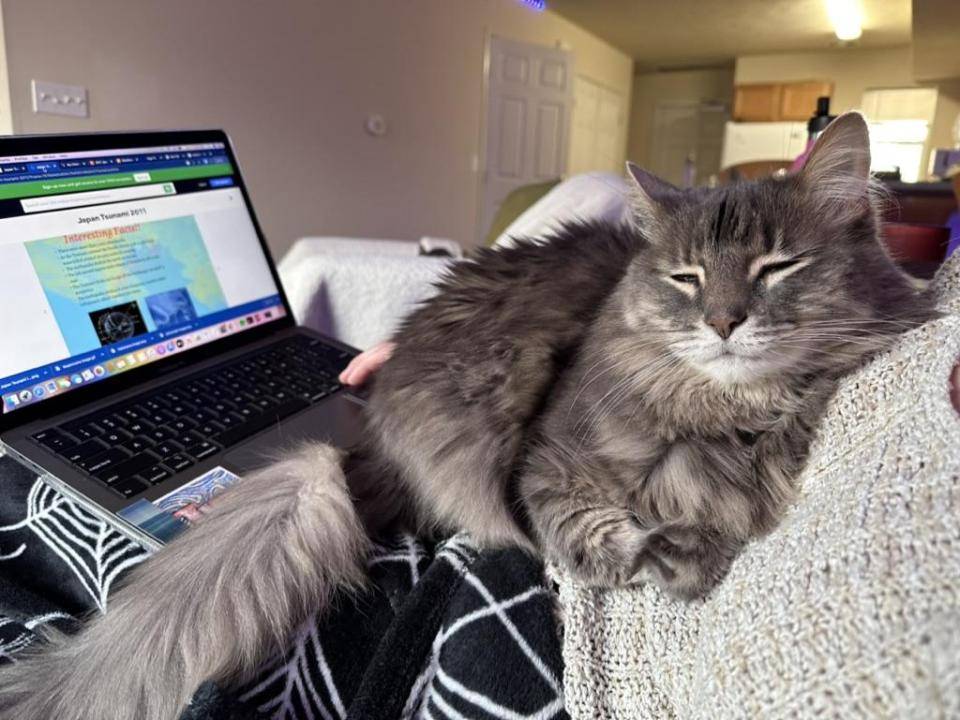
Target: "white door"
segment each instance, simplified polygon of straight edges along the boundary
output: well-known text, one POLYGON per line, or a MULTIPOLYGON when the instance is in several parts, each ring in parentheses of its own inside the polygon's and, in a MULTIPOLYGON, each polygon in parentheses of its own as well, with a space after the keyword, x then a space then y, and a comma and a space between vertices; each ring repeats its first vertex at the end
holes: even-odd
POLYGON ((650 170, 661 177, 679 186, 689 181, 696 185, 706 184, 711 176, 717 174, 720 169, 726 121, 730 114, 726 104, 706 101, 700 102, 659 102, 655 108, 650 154, 651 160, 650 170), (692 175, 686 172, 687 164, 693 160, 692 175))
POLYGON ((625 122, 624 101, 620 94, 583 76, 576 76, 575 84, 572 132, 568 170, 569 175, 599 170, 622 174, 625 153, 624 148, 626 137, 624 130, 625 122))
POLYGON ((477 236, 482 239, 487 234, 497 211, 508 194, 518 187, 559 178, 566 173, 572 101, 572 55, 566 51, 507 40, 495 36, 491 38, 488 76, 487 131, 481 209, 477 236))
POLYGON ((695 159, 699 136, 699 102, 666 102, 658 103, 655 107, 649 157, 651 158, 649 170, 658 176, 677 186, 683 186, 685 164, 688 158, 695 159))

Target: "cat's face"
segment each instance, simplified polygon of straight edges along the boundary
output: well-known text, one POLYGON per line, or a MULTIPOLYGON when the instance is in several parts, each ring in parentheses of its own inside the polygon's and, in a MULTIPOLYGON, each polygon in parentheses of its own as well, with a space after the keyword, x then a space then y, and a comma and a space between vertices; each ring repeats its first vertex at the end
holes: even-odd
POLYGON ((749 383, 784 374, 807 373, 855 361, 875 346, 889 321, 884 296, 876 292, 876 283, 894 284, 891 290, 901 294, 909 282, 894 268, 876 240, 877 226, 867 187, 869 158, 865 127, 860 116, 843 116, 833 134, 823 136, 802 175, 733 185, 723 189, 682 192, 659 185, 653 188, 649 176, 639 176, 644 227, 652 247, 638 258, 628 274, 631 295, 625 307, 627 322, 646 334, 652 330, 675 357, 722 383, 749 383))

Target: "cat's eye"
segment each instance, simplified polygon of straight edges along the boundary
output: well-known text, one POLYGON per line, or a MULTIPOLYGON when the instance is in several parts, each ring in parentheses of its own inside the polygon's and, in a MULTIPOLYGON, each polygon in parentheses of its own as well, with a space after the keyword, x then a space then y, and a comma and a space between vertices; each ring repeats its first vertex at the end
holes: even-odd
POLYGON ((697 286, 699 285, 699 277, 694 274, 674 274, 669 277, 676 282, 697 286))
POLYGON ((760 270, 757 275, 757 280, 760 280, 771 275, 794 267, 798 265, 800 260, 795 258, 788 260, 766 264, 760 270))

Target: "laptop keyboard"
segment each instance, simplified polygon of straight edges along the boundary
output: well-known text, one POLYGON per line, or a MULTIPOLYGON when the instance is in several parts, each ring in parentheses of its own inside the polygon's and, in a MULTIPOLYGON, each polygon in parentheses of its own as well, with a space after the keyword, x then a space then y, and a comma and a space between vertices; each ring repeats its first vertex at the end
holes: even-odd
POLYGON ((32 439, 70 462, 73 466, 128 498, 320 401, 341 388, 336 378, 353 356, 317 339, 296 335, 197 374, 176 380, 139 398, 117 404, 32 435, 32 439))

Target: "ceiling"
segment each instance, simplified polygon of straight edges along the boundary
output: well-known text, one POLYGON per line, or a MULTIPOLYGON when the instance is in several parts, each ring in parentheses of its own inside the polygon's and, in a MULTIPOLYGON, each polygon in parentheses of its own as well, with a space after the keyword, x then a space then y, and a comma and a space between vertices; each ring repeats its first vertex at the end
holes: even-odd
MULTIPOLYGON (((740 55, 827 49, 838 46, 823 0, 548 0, 547 7, 631 55, 642 68, 670 68, 725 63, 740 55)), ((861 0, 863 33, 856 45, 865 48, 908 44, 911 39, 911 0, 861 0)))

